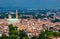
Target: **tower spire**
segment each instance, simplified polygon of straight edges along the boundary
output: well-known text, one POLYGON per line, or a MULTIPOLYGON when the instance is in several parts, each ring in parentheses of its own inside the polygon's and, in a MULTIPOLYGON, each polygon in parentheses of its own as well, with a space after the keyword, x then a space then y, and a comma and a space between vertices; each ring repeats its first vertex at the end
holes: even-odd
POLYGON ((18 11, 16 9, 16 19, 18 19, 18 11))

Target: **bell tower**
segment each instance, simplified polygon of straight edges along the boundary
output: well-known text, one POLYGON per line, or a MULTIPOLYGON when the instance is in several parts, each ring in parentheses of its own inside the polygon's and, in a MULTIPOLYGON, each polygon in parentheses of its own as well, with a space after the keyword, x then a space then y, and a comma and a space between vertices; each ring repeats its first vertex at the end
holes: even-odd
POLYGON ((9 14, 8 17, 10 19, 13 17, 9 14))
POLYGON ((18 11, 16 9, 16 19, 18 19, 18 11))

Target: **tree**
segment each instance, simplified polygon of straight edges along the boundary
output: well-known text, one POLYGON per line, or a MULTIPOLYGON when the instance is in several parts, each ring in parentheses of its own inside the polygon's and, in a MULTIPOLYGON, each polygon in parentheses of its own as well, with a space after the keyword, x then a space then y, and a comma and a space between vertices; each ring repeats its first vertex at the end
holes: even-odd
POLYGON ((22 37, 22 39, 30 39, 27 37, 22 37))
POLYGON ((39 39, 46 39, 45 32, 43 31, 41 31, 41 33, 38 38, 39 39))
POLYGON ((51 39, 49 35, 50 35, 50 31, 49 33, 47 26, 45 30, 46 31, 41 31, 41 35, 40 33, 38 39, 51 39))
POLYGON ((10 31, 10 36, 11 34, 18 35, 18 31, 14 30, 10 31))
POLYGON ((54 33, 50 31, 46 33, 48 34, 47 35, 49 38, 55 36, 52 34, 54 33))
POLYGON ((9 26, 9 31, 14 30, 15 30, 15 28, 12 24, 10 25, 9 26))
POLYGON ((32 39, 38 39, 38 36, 34 36, 32 37, 30 38, 32 39))
POLYGON ((19 35, 20 39, 25 39, 26 38, 27 39, 28 38, 27 34, 24 30, 20 30, 19 33, 19 35))
POLYGON ((53 34, 56 38, 57 39, 58 36, 60 36, 60 32, 54 32, 53 34))
POLYGON ((1 38, 0 36, 1 39, 9 39, 8 36, 7 36, 4 34, 3 33, 1 38))
POLYGON ((9 39, 18 39, 18 35, 13 35, 13 34, 9 36, 9 39))
POLYGON ((19 38, 18 33, 17 27, 12 25, 9 25, 9 39, 18 39, 19 38))
POLYGON ((18 27, 16 26, 14 26, 14 27, 16 31, 18 27))

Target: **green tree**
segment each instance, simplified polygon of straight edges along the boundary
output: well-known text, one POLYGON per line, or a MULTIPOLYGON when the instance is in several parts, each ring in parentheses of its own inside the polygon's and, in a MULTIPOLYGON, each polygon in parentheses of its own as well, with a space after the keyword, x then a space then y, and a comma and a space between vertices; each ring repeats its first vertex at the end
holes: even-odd
POLYGON ((47 35, 49 38, 55 36, 52 34, 54 33, 50 31, 46 33, 48 34, 47 35))
POLYGON ((14 27, 16 31, 18 27, 16 26, 14 26, 14 27))
POLYGON ((38 39, 38 36, 34 36, 32 37, 30 38, 32 39, 38 39))
POLYGON ((3 35, 0 37, 2 39, 9 39, 8 36, 4 35, 6 34, 1 34, 3 35))
POLYGON ((24 37, 21 38, 23 39, 30 39, 26 36, 24 37))
POLYGON ((9 26, 9 31, 14 30, 15 30, 15 28, 12 24, 10 25, 9 26))
POLYGON ((9 39, 18 39, 18 35, 13 35, 13 34, 9 36, 9 39))
POLYGON ((41 31, 41 33, 38 38, 39 39, 46 39, 45 32, 43 31, 41 31))
POLYGON ((60 32, 55 32, 53 33, 56 38, 57 39, 58 36, 60 36, 60 32))
POLYGON ((19 33, 19 35, 20 39, 25 39, 26 38, 27 39, 28 38, 27 34, 24 30, 20 30, 19 33))
POLYGON ((9 39, 18 39, 19 38, 18 33, 17 26, 13 26, 12 24, 10 25, 9 26, 9 39))
POLYGON ((11 34, 18 35, 18 31, 14 30, 13 30, 10 32, 10 36, 11 34))

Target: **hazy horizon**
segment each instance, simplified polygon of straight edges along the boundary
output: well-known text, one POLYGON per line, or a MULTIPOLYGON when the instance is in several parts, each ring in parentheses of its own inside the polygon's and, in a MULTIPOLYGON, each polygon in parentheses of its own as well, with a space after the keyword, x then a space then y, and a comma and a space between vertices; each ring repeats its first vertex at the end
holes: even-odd
POLYGON ((39 8, 37 9, 42 8, 48 8, 46 9, 50 8, 53 9, 51 8, 58 9, 60 8, 60 0, 0 0, 0 7, 8 7, 12 8, 10 7, 22 8, 39 8))

